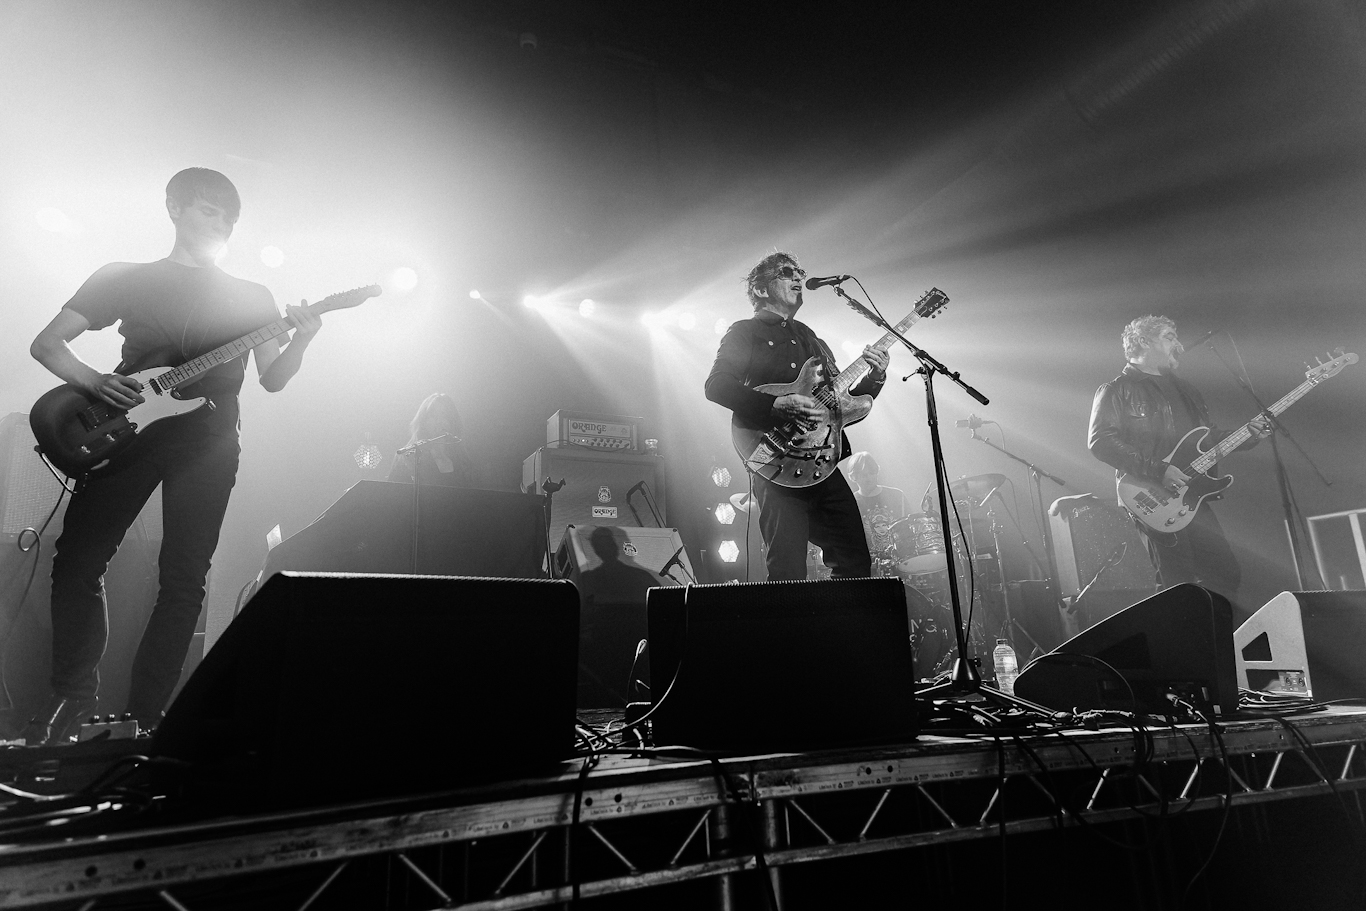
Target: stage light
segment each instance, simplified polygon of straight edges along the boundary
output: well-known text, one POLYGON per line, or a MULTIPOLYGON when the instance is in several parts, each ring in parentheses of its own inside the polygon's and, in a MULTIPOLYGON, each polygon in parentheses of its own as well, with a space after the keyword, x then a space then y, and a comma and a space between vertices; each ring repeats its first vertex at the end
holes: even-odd
POLYGON ((696 325, 696 315, 690 312, 685 312, 678 315, 678 325, 680 329, 687 331, 692 330, 696 325))
POLYGON ((735 563, 738 559, 740 551, 737 543, 733 540, 726 539, 720 542, 717 552, 722 561, 726 563, 735 563))
POLYGON ((732 481, 732 475, 728 468, 721 466, 716 466, 711 470, 710 475, 711 479, 716 486, 722 488, 729 487, 732 481))
POLYGON ((371 441, 370 434, 366 433, 364 441, 352 454, 357 466, 364 470, 369 470, 378 466, 384 460, 380 449, 371 441))
POLYGON ((72 225, 71 221, 63 212, 53 207, 46 207, 39 210, 35 216, 38 223, 42 228, 51 232, 58 233, 69 230, 72 225))
POLYGON ((284 263, 284 255, 282 250, 275 246, 266 246, 261 250, 260 257, 263 264, 270 268, 278 268, 284 263))
POLYGON ((586 318, 594 315, 596 308, 595 302, 591 299, 585 299, 580 302, 578 309, 580 315, 586 318))
POLYGON ((474 300, 483 300, 481 293, 476 289, 471 289, 469 292, 469 297, 474 300))
POLYGON ((648 329, 652 331, 660 327, 662 324, 660 316, 656 313, 652 311, 647 311, 641 315, 640 320, 643 325, 648 329))
POLYGON ((716 321, 713 328, 716 335, 724 335, 730 325, 724 317, 719 317, 716 321))
POLYGON ((724 525, 730 525, 735 521, 736 515, 736 509, 728 502, 718 503, 713 512, 718 522, 724 525))
POLYGON ((400 267, 394 271, 392 279, 392 284, 395 289, 399 291, 409 291, 416 287, 418 280, 418 276, 415 270, 409 267, 400 267))

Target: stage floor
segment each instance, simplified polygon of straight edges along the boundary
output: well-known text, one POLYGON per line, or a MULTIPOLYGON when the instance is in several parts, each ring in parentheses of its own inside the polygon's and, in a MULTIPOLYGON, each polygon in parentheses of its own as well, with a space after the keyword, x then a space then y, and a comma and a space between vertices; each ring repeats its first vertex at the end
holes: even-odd
MULTIPOLYGON (((175 815, 153 804, 139 812, 107 805, 94 817, 73 811, 65 824, 45 823, 26 833, 11 813, 0 819, 0 908, 54 904, 93 908, 135 893, 193 909, 196 894, 296 890, 300 897, 290 907, 347 907, 344 897, 368 859, 385 857, 390 880, 398 867, 408 879, 404 894, 425 896, 426 906, 490 909, 533 907, 700 879, 732 877, 765 866, 776 883, 782 869, 834 859, 1143 817, 1152 818, 1326 795, 1345 796, 1366 784, 1366 708, 1337 707, 1291 718, 1246 718, 1209 726, 1040 732, 983 731, 969 736, 926 735, 912 744, 874 749, 722 758, 676 751, 598 753, 565 762, 558 774, 415 797, 294 811, 164 822, 175 815)), ((136 742, 8 751, 0 759, 11 781, 35 787, 34 766, 49 783, 90 779, 93 769, 137 748, 136 742)))

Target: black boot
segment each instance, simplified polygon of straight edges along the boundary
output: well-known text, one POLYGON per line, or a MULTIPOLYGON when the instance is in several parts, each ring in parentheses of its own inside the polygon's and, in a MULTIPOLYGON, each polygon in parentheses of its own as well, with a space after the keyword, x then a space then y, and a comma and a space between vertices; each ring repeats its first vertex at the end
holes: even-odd
POLYGON ((27 746, 38 746, 68 742, 81 723, 95 711, 98 702, 97 697, 65 697, 54 694, 50 696, 43 709, 26 724, 21 735, 27 746))

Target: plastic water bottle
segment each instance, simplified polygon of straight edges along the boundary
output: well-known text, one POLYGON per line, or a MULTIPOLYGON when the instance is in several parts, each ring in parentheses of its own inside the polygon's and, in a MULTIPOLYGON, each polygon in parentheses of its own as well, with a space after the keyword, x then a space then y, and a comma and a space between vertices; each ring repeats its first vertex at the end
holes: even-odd
POLYGON ((1008 641, 1004 638, 998 638, 993 654, 997 689, 1007 694, 1013 695, 1015 679, 1018 675, 1018 667, 1016 655, 1008 641))

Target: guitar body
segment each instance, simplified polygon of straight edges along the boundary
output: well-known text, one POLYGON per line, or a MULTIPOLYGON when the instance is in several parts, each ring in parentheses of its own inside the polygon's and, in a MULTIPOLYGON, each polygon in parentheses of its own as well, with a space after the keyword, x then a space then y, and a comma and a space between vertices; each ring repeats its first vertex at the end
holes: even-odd
POLYGON ((796 488, 812 486, 828 478, 842 457, 842 433, 844 428, 863 419, 872 410, 873 398, 867 395, 852 396, 835 388, 825 379, 820 360, 813 356, 805 362, 796 381, 789 384, 767 384, 754 387, 756 391, 778 396, 796 393, 812 397, 826 406, 820 420, 809 426, 793 421, 767 431, 736 426, 732 427, 733 442, 747 469, 780 486, 796 488))
POLYGON ((57 468, 69 476, 76 477, 104 467, 133 443, 138 434, 157 421, 196 410, 207 403, 205 397, 181 398, 175 390, 165 390, 153 380, 173 369, 168 367, 155 367, 130 375, 143 386, 144 402, 127 411, 120 410, 98 399, 93 399, 76 387, 65 384, 48 391, 35 402, 30 415, 30 423, 40 449, 57 468))
MULTIPOLYGON (((1148 528, 1163 532, 1176 532, 1189 525, 1204 500, 1227 489, 1234 482, 1231 475, 1215 476, 1213 466, 1208 473, 1186 471, 1191 475, 1188 486, 1177 495, 1161 485, 1126 473, 1117 480, 1117 488, 1120 499, 1129 511, 1148 528)), ((1190 466, 1210 449, 1203 445, 1209 434, 1209 427, 1197 427, 1186 434, 1166 459, 1168 463, 1179 467, 1190 466)))

